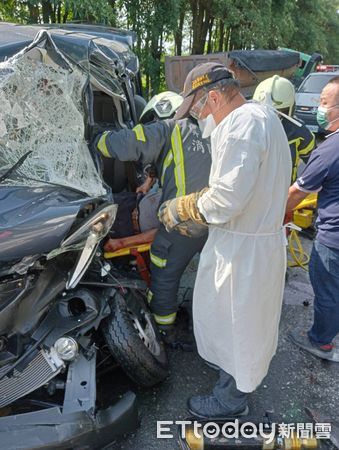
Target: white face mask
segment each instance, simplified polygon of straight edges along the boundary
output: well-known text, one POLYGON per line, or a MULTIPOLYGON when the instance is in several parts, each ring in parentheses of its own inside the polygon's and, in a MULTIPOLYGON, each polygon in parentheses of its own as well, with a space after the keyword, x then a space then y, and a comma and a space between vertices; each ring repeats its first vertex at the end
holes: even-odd
POLYGON ((212 114, 209 114, 206 118, 198 120, 198 125, 202 134, 202 138, 208 138, 216 127, 216 123, 212 114))

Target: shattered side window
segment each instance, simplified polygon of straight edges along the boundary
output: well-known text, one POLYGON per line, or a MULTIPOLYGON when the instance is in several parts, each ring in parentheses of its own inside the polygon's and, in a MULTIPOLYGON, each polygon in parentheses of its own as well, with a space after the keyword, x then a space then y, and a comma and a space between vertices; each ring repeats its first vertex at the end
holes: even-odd
POLYGON ((59 66, 50 58, 44 48, 34 47, 29 51, 0 64, 0 168, 1 174, 11 168, 26 152, 32 152, 14 174, 8 179, 1 182, 5 184, 26 185, 40 185, 45 181, 60 184, 83 191, 92 196, 104 195, 106 192, 100 176, 97 171, 84 137, 84 114, 82 104, 82 91, 86 80, 84 75, 76 68, 68 70, 59 66))

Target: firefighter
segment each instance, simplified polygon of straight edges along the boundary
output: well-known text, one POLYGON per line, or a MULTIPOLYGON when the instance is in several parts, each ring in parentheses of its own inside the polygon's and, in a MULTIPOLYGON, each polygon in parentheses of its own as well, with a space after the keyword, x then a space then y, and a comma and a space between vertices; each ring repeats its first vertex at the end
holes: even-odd
MULTIPOLYGON (((152 98, 141 115, 141 122, 152 121, 148 123, 140 123, 132 129, 124 129, 117 131, 106 131, 99 138, 96 146, 104 157, 114 158, 123 161, 130 161, 141 162, 144 166, 152 163, 156 166, 157 175, 162 192, 160 204, 167 200, 201 190, 208 185, 211 162, 210 146, 209 139, 203 139, 197 122, 191 118, 176 121, 172 118, 183 100, 181 96, 172 92, 164 92, 152 98)), ((207 227, 203 227, 194 237, 188 228, 186 236, 176 232, 168 234, 161 224, 152 243, 150 254, 151 264, 151 283, 148 295, 150 308, 166 343, 176 343, 176 331, 174 325, 178 309, 177 296, 180 279, 186 267, 194 255, 202 250, 207 237, 207 227)))
POLYGON ((287 136, 290 148, 292 161, 292 172, 291 185, 296 181, 299 163, 302 161, 306 164, 312 151, 316 147, 315 138, 311 131, 304 125, 292 117, 294 113, 295 103, 295 90, 293 84, 285 78, 276 75, 263 81, 258 85, 252 98, 261 103, 266 103, 272 105, 280 114, 283 127, 287 136))

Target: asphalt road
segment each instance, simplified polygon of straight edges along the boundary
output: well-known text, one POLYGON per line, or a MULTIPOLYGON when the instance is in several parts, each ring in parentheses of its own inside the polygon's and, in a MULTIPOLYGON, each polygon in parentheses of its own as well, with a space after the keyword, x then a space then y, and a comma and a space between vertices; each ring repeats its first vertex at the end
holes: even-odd
MULTIPOLYGON (((287 335, 289 331, 300 325, 307 329, 312 322, 312 289, 309 283, 307 273, 298 268, 288 269, 289 275, 285 290, 278 351, 272 361, 269 372, 260 387, 250 397, 249 404, 251 416, 256 416, 260 420, 267 410, 273 411, 286 423, 306 423, 310 422, 304 411, 304 407, 310 407, 321 411, 330 418, 339 420, 339 364, 321 360, 298 349, 290 342, 287 335)), ((186 403, 187 398, 194 394, 207 393, 212 389, 217 377, 216 372, 208 367, 196 353, 186 353, 179 350, 169 350, 170 370, 169 377, 160 385, 149 389, 139 388, 128 381, 126 376, 117 370, 111 380, 122 392, 128 388, 137 393, 141 421, 139 429, 134 433, 116 441, 109 446, 109 450, 174 450, 179 448, 175 439, 157 439, 157 420, 181 420, 187 418, 186 403)), ((182 284, 183 288, 193 284, 196 265, 195 260, 183 278, 182 284)), ((311 242, 306 240, 304 245, 309 248, 311 242)))

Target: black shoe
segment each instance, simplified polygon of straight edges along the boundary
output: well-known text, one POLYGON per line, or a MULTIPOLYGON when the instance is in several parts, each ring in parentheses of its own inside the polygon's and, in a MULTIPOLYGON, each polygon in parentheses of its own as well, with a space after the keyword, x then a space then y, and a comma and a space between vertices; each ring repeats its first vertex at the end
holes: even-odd
POLYGON ((333 344, 323 345, 317 345, 312 343, 309 338, 306 332, 301 330, 294 330, 289 335, 290 340, 297 346, 319 358, 329 360, 335 362, 339 362, 339 351, 335 348, 333 344))
POLYGON ((159 332, 164 343, 169 347, 173 349, 179 349, 183 351, 191 352, 195 350, 196 346, 194 341, 188 341, 182 340, 178 338, 178 333, 176 327, 173 325, 158 325, 159 332))
POLYGON ((248 415, 249 409, 247 405, 240 410, 231 410, 223 406, 212 393, 211 395, 201 396, 194 396, 189 399, 187 403, 188 411, 193 415, 201 419, 207 419, 224 420, 233 417, 248 415))
POLYGON ((159 325, 158 323, 158 329, 164 343, 169 345, 176 341, 176 330, 174 325, 173 324, 169 325, 159 325))

